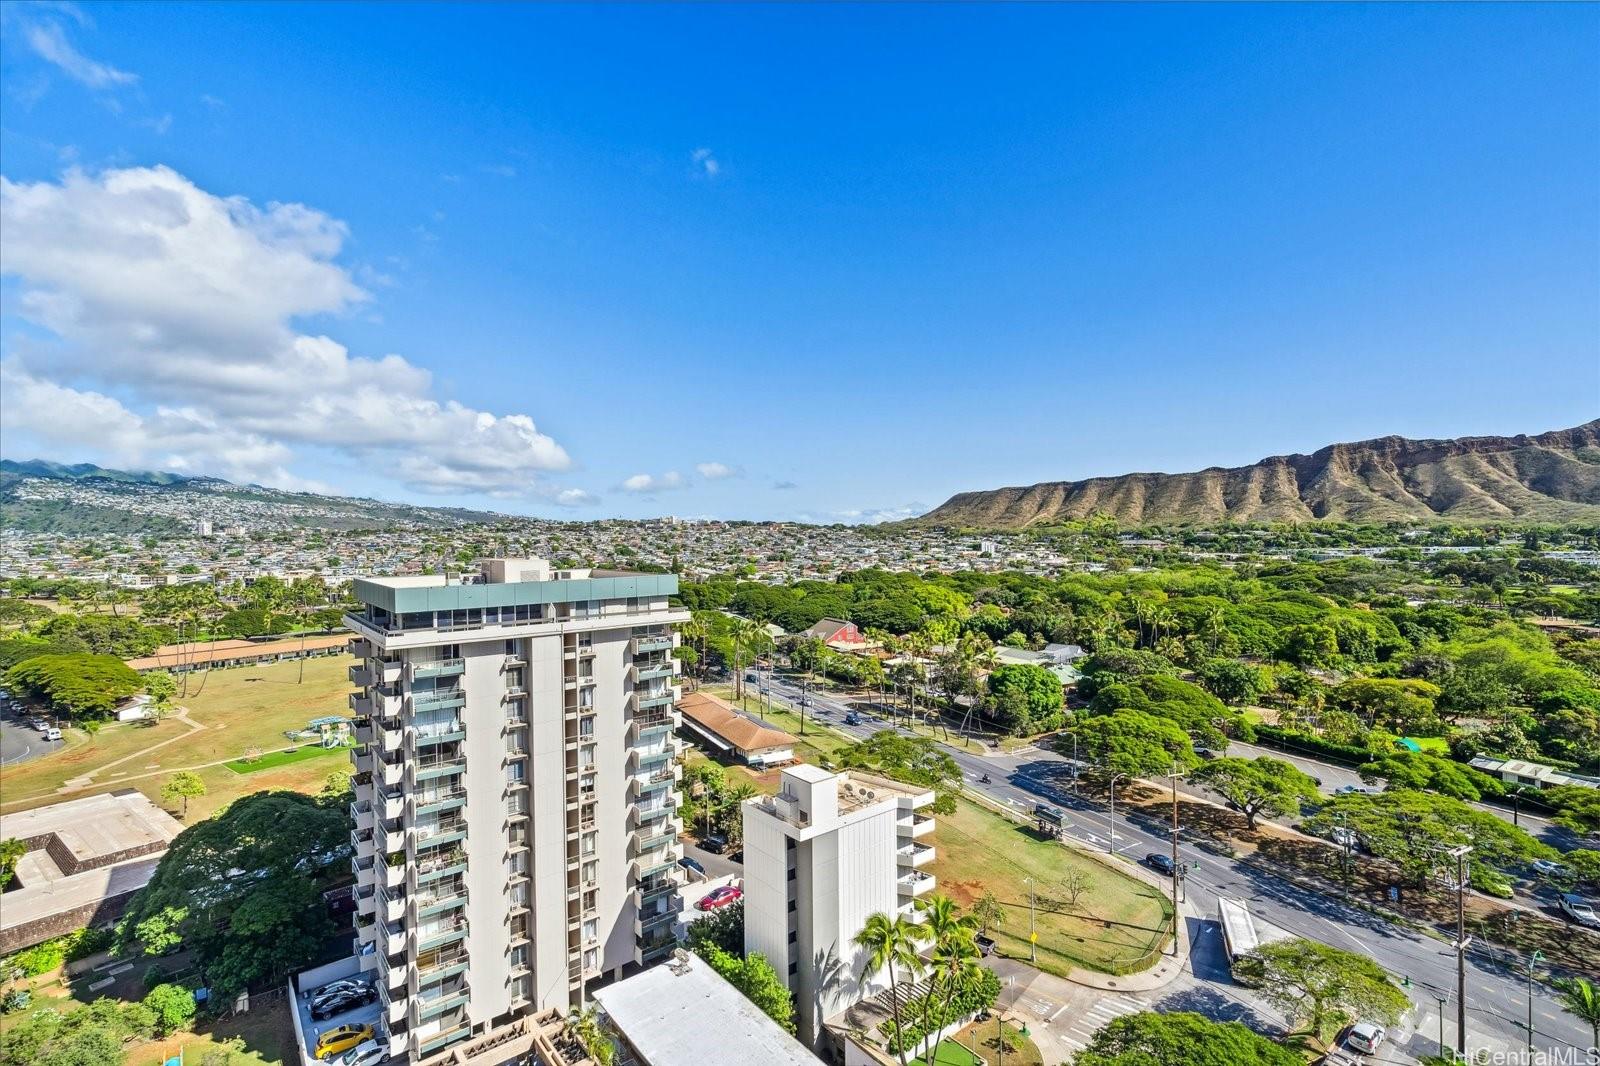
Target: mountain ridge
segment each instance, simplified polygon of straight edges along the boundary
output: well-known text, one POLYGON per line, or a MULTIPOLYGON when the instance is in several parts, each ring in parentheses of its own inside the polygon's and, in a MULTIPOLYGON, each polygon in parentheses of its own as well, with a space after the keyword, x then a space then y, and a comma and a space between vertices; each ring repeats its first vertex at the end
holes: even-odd
POLYGON ((1452 520, 1468 522, 1600 520, 1600 418, 1579 426, 1535 435, 1416 439, 1394 435, 1326 446, 1312 453, 1271 456, 1242 467, 1211 467, 1187 473, 1135 473, 959 493, 913 522, 925 525, 1010 528, 1108 515, 1127 525, 1204 525, 1228 522, 1452 520))

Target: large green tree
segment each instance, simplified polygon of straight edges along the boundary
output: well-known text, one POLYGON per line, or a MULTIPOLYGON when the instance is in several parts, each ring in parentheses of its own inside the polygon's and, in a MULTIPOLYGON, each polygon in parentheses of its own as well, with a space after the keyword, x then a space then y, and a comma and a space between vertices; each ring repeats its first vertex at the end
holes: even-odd
POLYGON ((1230 757, 1203 763, 1194 771, 1193 779, 1208 786, 1231 802, 1246 816, 1248 829, 1254 830, 1259 815, 1278 816, 1298 814, 1303 805, 1316 803, 1320 799, 1315 780, 1288 762, 1263 756, 1253 759, 1230 757))
POLYGON ((298 793, 270 791, 247 795, 214 817, 189 827, 174 840, 149 882, 132 901, 125 918, 123 934, 150 953, 159 953, 175 932, 194 946, 209 983, 225 997, 267 980, 275 980, 314 959, 333 928, 322 898, 322 875, 347 849, 350 826, 347 812, 298 793), (146 929, 162 943, 145 941, 146 929))
POLYGON ((1375 795, 1353 794, 1333 797, 1303 825, 1308 832, 1327 837, 1335 828, 1346 827, 1359 835, 1365 847, 1375 855, 1393 863, 1419 886, 1426 886, 1432 873, 1448 865, 1442 851, 1461 844, 1472 844, 1471 867, 1477 884, 1485 885, 1484 878, 1540 858, 1556 859, 1557 851, 1495 815, 1450 797, 1400 788, 1375 795))
POLYGON ((1069 733, 1076 737, 1079 758, 1090 763, 1096 772, 1136 777, 1155 776, 1168 773, 1176 761, 1181 769, 1191 768, 1197 761, 1189 735, 1175 722, 1138 711, 1122 710, 1114 713, 1094 715, 1076 722, 1069 733))
POLYGON ((1141 1012, 1120 1017, 1099 1030, 1073 1061, 1074 1066, 1302 1066, 1304 1058, 1237 1022, 1217 1022, 1193 1012, 1141 1012))
POLYGON ((1393 1025, 1411 1002, 1379 964, 1370 957, 1306 939, 1271 942, 1258 948, 1254 955, 1239 963, 1260 983, 1261 995, 1297 1022, 1303 1022, 1322 1040, 1344 1025, 1358 1019, 1371 1019, 1393 1025))
POLYGON ((21 661, 7 671, 5 677, 10 686, 30 693, 45 700, 58 709, 74 716, 90 718, 105 718, 122 702, 139 691, 143 685, 139 675, 114 656, 90 654, 40 655, 21 661))
POLYGON ((1063 693, 1061 681, 1047 668, 1030 663, 1001 665, 989 674, 987 680, 987 702, 990 713, 1002 728, 1013 735, 1027 735, 1060 727, 1062 719, 1063 693))

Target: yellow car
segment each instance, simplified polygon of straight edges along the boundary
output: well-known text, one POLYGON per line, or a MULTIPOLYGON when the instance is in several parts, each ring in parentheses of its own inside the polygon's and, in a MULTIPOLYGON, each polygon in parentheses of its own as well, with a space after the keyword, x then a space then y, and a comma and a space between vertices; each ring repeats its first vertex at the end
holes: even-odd
POLYGON ((321 1060, 348 1050, 373 1037, 373 1026, 349 1024, 337 1027, 321 1034, 316 1044, 315 1057, 321 1060))

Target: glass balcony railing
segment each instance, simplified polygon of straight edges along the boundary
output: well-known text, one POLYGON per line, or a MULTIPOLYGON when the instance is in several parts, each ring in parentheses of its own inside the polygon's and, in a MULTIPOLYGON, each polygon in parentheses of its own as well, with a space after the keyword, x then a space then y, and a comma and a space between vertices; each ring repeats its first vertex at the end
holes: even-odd
POLYGON ((428 662, 417 662, 412 664, 411 668, 412 676, 417 679, 459 675, 464 671, 464 658, 450 658, 428 662))
POLYGON ((464 706, 465 700, 465 695, 463 691, 458 689, 412 693, 413 707, 418 711, 459 707, 464 706))

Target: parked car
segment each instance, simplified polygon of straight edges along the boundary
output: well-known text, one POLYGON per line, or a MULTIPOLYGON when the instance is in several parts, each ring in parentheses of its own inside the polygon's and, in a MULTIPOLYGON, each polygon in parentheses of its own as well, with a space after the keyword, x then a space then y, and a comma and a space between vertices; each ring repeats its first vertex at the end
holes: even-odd
POLYGON ((1342 827, 1335 827, 1330 831, 1329 836, 1330 841, 1342 848, 1347 848, 1352 851, 1357 851, 1361 849, 1361 839, 1355 831, 1342 827))
POLYGON ((1335 796, 1356 794, 1363 795, 1376 795, 1381 794, 1383 790, 1374 786, 1349 784, 1338 787, 1334 792, 1335 796))
POLYGON ((1570 872, 1567 867, 1556 861, 1545 859, 1533 860, 1530 866, 1532 872, 1539 877, 1564 877, 1570 872))
POLYGON ((43 730, 43 737, 45 741, 50 742, 62 740, 62 734, 60 728, 51 727, 43 730))
POLYGON ((700 844, 703 849, 710 852, 720 854, 726 849, 728 842, 726 835, 719 833, 710 833, 701 839, 700 844))
POLYGON ((1148 854, 1143 858, 1146 865, 1166 876, 1172 876, 1174 869, 1174 862, 1167 853, 1154 852, 1148 854))
POLYGON ((1367 1054, 1376 1054, 1383 1043, 1386 1033, 1382 1026, 1372 1022, 1362 1021, 1353 1026, 1345 1039, 1345 1046, 1357 1052, 1367 1054))
POLYGON ((329 1066, 375 1066, 386 1061, 388 1057, 387 1049, 377 1040, 368 1040, 357 1046, 333 1061, 329 1066))
POLYGON ((357 978, 345 978, 329 982, 312 990, 308 995, 307 999, 314 1000, 334 992, 349 989, 355 989, 367 987, 367 982, 357 978))
POLYGON ((1592 904, 1579 895, 1571 893, 1562 894, 1560 905, 1561 910, 1574 921, 1584 926, 1594 928, 1600 928, 1600 913, 1596 912, 1592 904))
POLYGON ((844 724, 851 726, 861 725, 862 721, 861 715, 854 711, 849 711, 844 718, 844 724))
POLYGON ((312 1000, 308 1010, 312 1018, 319 1021, 329 1019, 377 999, 377 991, 371 986, 363 985, 358 988, 338 990, 312 1000))
POLYGON ((691 872, 700 874, 703 877, 707 875, 703 865, 693 858, 688 856, 684 856, 678 860, 678 865, 691 872))
POLYGON ((729 885, 714 889, 701 898, 695 905, 697 910, 708 912, 730 904, 742 898, 743 894, 741 888, 729 885))
POLYGON ((339 1026, 323 1033, 318 1037, 314 1053, 319 1060, 327 1060, 334 1056, 351 1050, 372 1038, 375 1032, 371 1025, 357 1025, 351 1024, 339 1026))
POLYGON ((44 719, 38 717, 34 717, 29 720, 30 726, 36 730, 42 732, 48 728, 48 725, 44 719))

